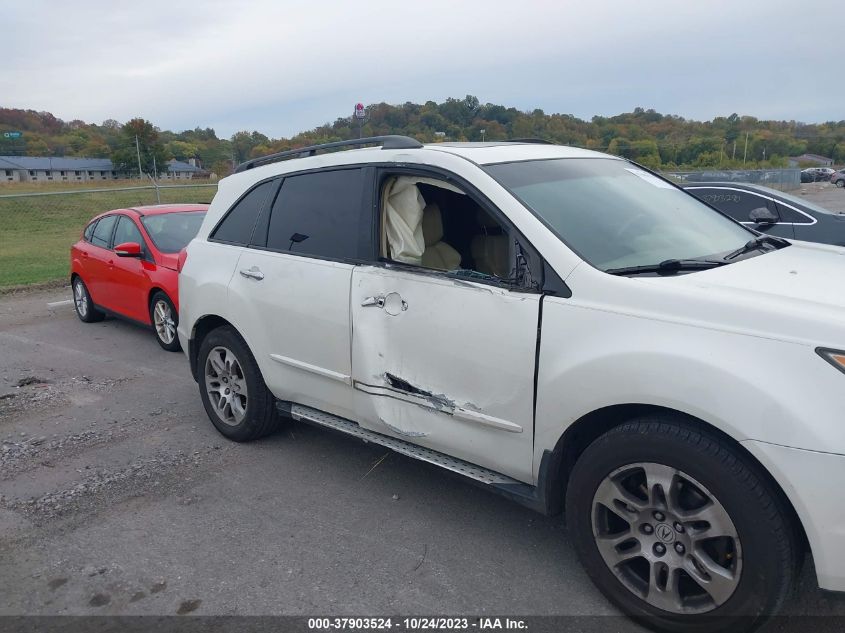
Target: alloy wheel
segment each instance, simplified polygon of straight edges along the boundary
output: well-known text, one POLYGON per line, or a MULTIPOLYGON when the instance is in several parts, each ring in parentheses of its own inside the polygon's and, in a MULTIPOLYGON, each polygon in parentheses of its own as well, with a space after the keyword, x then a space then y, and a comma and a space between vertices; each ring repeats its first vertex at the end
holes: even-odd
POLYGON ((156 332, 161 341, 169 345, 175 340, 176 334, 176 324, 173 315, 173 309, 167 301, 160 299, 155 304, 153 311, 153 319, 156 332))
POLYGON ((217 416, 224 423, 235 427, 242 422, 246 414, 248 398, 248 389, 245 375, 240 362, 232 351, 222 345, 212 348, 206 359, 204 375, 207 394, 217 416))
POLYGON ((680 470, 658 463, 635 463, 617 469, 604 478, 594 494, 592 506, 592 527, 596 546, 606 565, 627 589, 652 606, 676 614, 705 613, 715 609, 727 601, 737 588, 742 572, 742 551, 737 531, 729 515, 717 498, 700 483, 680 470))
POLYGON ((73 287, 75 307, 79 315, 84 318, 87 316, 88 310, 88 297, 82 282, 76 281, 73 287))

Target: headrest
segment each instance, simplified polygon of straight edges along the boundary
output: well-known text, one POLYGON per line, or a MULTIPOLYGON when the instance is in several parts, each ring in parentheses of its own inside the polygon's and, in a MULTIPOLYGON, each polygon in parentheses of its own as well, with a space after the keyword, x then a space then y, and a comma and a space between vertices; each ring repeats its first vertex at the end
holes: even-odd
POLYGON ((443 229, 441 213, 438 203, 427 203, 423 211, 422 226, 425 245, 430 246, 441 241, 443 237, 443 229))

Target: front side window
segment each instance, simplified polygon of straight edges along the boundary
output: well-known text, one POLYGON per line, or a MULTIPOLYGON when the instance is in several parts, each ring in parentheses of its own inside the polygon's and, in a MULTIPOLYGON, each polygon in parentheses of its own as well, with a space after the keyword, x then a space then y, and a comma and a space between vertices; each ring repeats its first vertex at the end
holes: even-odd
POLYGON ((361 231, 368 231, 370 227, 362 227, 362 206, 366 180, 362 169, 355 169, 308 173, 285 178, 272 208, 267 236, 267 249, 304 254, 335 259, 361 259, 361 231))
POLYGON ((277 181, 267 181, 255 187, 239 200, 223 219, 211 236, 212 239, 239 245, 247 245, 250 241, 257 218, 266 201, 271 190, 277 185, 277 181))
POLYGON ((102 217, 97 223, 91 236, 91 243, 94 245, 105 248, 109 248, 111 240, 111 234, 118 216, 113 215, 102 217))
POLYGON ((113 244, 116 246, 123 243, 132 242, 139 244, 144 251, 145 243, 140 231, 132 220, 126 216, 120 216, 114 235, 113 244))
POLYGON ((148 234, 158 250, 164 253, 179 253, 196 236, 202 224, 205 215, 204 211, 168 213, 144 216, 141 220, 148 234))
POLYGON ((481 280, 500 281, 510 279, 513 267, 513 241, 507 229, 495 216, 455 185, 436 178, 412 175, 389 176, 383 183, 381 189, 381 256, 388 260, 481 280))
POLYGON ((569 158, 488 165, 485 169, 537 216, 563 241, 588 263, 604 271, 641 266, 647 267, 671 260, 697 259, 730 252, 743 247, 755 234, 730 220, 691 196, 644 170, 622 160, 601 158, 575 159, 569 158))

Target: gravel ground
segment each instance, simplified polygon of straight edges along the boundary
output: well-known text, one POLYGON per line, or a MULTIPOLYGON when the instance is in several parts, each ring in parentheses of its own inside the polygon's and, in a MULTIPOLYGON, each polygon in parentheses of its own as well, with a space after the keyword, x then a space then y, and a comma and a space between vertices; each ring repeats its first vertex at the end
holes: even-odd
MULTIPOLYGON (((161 351, 150 332, 116 319, 83 325, 69 305, 47 306, 70 297, 67 288, 0 295, 0 615, 171 615, 175 614, 230 615, 420 614, 607 615, 618 614, 590 583, 570 547, 562 519, 542 517, 439 470, 372 445, 296 423, 262 441, 241 445, 224 440, 208 422, 183 355, 161 351)), ((845 598, 816 589, 810 563, 803 569, 801 585, 786 609, 791 614, 845 615, 845 598)), ((838 200, 845 209, 845 191, 816 185, 810 195, 838 200)), ((613 620, 615 630, 637 630, 626 620, 613 620)))

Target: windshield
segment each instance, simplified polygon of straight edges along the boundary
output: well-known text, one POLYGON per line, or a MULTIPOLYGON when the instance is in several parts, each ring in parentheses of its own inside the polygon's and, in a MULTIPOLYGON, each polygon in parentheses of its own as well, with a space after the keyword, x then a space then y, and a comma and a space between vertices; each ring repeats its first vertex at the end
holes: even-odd
POLYGON ((144 216, 141 220, 149 236, 159 251, 166 253, 176 253, 182 250, 196 235, 203 221, 205 213, 204 211, 168 213, 144 216))
POLYGON ((624 160, 600 159, 556 159, 489 165, 485 169, 549 226, 558 237, 590 264, 604 271, 631 266, 648 266, 672 259, 686 260, 704 258, 742 248, 755 234, 710 208, 692 196, 624 160))

